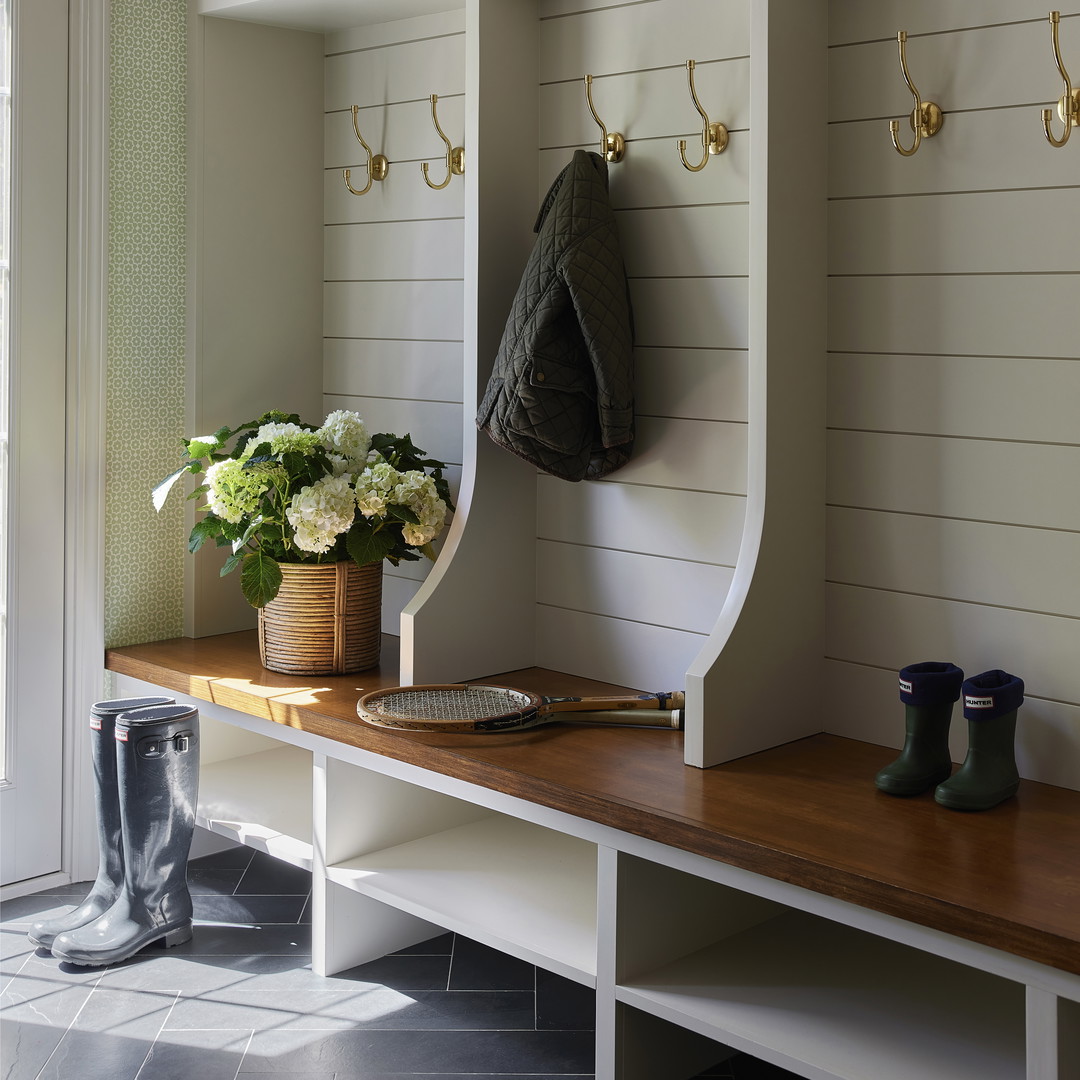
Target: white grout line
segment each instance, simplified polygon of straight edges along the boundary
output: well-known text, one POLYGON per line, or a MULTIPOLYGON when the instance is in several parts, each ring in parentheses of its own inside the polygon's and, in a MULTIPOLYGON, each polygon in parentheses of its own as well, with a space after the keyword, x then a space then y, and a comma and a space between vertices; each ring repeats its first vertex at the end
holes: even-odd
POLYGON ((145 1056, 143 1061, 135 1075, 134 1080, 138 1079, 146 1065, 152 1058, 159 1038, 166 1025, 171 1014, 182 995, 179 990, 174 993, 174 999, 162 1020, 158 1030, 145 1056))

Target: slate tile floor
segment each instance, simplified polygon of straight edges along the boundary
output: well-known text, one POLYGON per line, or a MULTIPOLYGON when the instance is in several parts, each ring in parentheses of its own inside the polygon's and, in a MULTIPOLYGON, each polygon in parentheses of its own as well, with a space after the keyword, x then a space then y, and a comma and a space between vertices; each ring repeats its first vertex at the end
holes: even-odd
MULTIPOLYGON (((12 900, 0 905, 0 1053, 4 1080, 523 1080, 591 1080, 593 1063, 593 992, 476 943, 449 933, 327 979, 310 971, 309 874, 261 854, 238 848, 191 862, 189 876, 195 907, 196 931, 192 942, 166 951, 154 947, 124 963, 99 969, 63 964, 28 942, 25 931, 35 919, 73 907, 87 891, 87 882, 12 900)), ((739 1055, 701 1075, 715 1079, 780 1080, 791 1074, 739 1055)))

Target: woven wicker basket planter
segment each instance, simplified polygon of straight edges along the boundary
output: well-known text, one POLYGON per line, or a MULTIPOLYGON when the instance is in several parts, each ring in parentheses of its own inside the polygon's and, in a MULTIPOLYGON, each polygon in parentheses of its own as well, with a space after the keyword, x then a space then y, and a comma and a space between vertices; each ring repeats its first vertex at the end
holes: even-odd
POLYGON ((381 603, 383 567, 381 562, 361 567, 348 560, 334 564, 314 565, 281 565, 283 580, 277 597, 260 610, 258 619, 260 653, 263 666, 272 671, 293 674, 341 674, 367 670, 378 665, 381 645, 381 603))

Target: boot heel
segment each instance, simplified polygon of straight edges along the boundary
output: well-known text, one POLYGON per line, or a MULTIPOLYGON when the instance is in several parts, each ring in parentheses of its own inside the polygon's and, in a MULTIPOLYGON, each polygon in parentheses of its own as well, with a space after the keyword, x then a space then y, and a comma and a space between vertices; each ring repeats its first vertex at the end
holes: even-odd
POLYGON ((193 936, 192 926, 189 922, 187 925, 176 928, 168 932, 159 940, 163 948, 171 947, 183 944, 191 940, 193 936))

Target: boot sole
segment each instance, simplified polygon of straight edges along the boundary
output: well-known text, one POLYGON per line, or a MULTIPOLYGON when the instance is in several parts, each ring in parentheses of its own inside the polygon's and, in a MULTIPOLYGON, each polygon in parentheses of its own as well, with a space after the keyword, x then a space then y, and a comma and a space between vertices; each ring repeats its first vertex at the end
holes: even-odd
POLYGON ((940 770, 918 781, 878 775, 875 779, 875 785, 877 789, 889 795, 909 797, 921 794, 948 779, 951 773, 951 766, 946 770, 940 770))
POLYGON ((114 951, 91 957, 87 956, 78 958, 54 952, 54 956, 59 960, 76 966, 99 967, 124 961, 152 945, 160 944, 163 949, 183 944, 191 940, 193 936, 192 926, 190 922, 183 926, 176 927, 143 941, 132 947, 114 951))
POLYGON ((1015 795, 1019 787, 1018 783, 976 800, 954 795, 950 792, 935 792, 935 800, 938 804, 950 809, 956 810, 979 811, 989 809, 1000 804, 1015 795))

